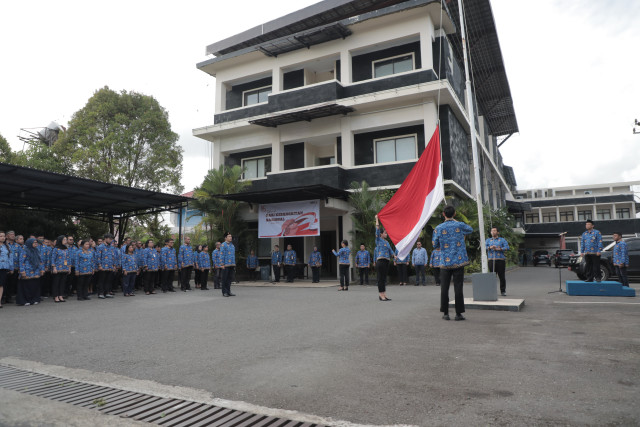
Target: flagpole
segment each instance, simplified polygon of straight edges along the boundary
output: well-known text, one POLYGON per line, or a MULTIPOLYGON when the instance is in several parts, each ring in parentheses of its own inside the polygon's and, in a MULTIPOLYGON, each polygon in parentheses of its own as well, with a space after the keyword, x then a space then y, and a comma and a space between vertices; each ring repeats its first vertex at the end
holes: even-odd
POLYGON ((477 144, 476 137, 475 122, 474 105, 469 74, 469 70, 467 54, 463 9, 462 0, 458 0, 458 5, 460 21, 460 28, 462 41, 463 55, 466 83, 466 90, 468 117, 470 125, 471 142, 473 159, 476 194, 476 199, 478 215, 478 224, 479 228, 481 257, 482 273, 488 273, 488 265, 487 254, 485 244, 485 237, 484 222, 482 204, 482 193, 480 179, 480 175, 477 144))

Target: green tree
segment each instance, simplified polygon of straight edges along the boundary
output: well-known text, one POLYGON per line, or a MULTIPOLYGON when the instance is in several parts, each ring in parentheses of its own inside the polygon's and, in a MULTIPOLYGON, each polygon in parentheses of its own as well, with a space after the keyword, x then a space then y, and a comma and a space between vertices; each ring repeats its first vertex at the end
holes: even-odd
POLYGON ((371 251, 375 248, 375 216, 382 208, 387 201, 391 198, 391 194, 383 193, 380 191, 371 190, 366 181, 359 182, 353 181, 350 186, 349 202, 353 209, 351 215, 353 222, 353 228, 352 235, 354 242, 355 248, 359 248, 360 243, 364 243, 368 250, 371 251))
POLYGON ((0 134, 0 162, 8 163, 12 163, 12 159, 14 154, 7 140, 0 134))

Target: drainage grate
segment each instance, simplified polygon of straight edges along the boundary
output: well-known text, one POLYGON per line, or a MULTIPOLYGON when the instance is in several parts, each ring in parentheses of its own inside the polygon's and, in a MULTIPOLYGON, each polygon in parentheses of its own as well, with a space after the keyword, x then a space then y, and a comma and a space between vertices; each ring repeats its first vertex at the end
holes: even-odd
POLYGON ((163 398, 151 395, 63 379, 0 365, 0 387, 7 389, 91 409, 96 409, 107 414, 170 427, 199 427, 204 426, 247 427, 325 427, 315 424, 239 411, 207 404, 178 399, 163 398))

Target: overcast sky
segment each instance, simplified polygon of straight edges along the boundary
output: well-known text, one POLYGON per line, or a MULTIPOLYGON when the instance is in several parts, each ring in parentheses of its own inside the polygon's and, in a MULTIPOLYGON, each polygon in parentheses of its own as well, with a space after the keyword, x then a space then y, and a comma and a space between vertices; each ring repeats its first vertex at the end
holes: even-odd
MULTIPOLYGON (((215 79, 196 69, 196 63, 205 60, 205 47, 209 44, 316 2, 312 0, 245 1, 240 3, 216 1, 113 1, 106 3, 79 1, 25 1, 4 3, 0 24, 0 133, 8 139, 14 149, 23 149, 17 137, 21 128, 44 127, 52 120, 66 126, 72 114, 84 106, 94 91, 106 85, 115 90, 131 90, 154 96, 168 111, 173 130, 179 134, 184 151, 184 173, 182 181, 187 191, 200 184, 208 168, 208 143, 192 136, 192 129, 213 124, 215 79)), ((640 1, 610 0, 540 0, 533 2, 493 0, 492 5, 520 130, 501 148, 506 165, 513 166, 520 189, 538 187, 575 185, 640 179, 640 135, 632 135, 633 119, 640 119, 640 24, 640 1)))

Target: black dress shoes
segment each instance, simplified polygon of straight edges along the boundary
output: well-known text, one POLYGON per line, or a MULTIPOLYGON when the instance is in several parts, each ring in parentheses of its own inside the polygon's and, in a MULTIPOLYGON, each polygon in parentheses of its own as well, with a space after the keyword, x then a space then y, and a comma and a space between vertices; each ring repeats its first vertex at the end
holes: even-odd
POLYGON ((229 293, 228 296, 237 296, 235 294, 231 293, 229 293))
POLYGON ((450 320, 450 316, 448 314, 444 314, 442 318, 442 319, 446 320, 450 320))
POLYGON ((462 321, 467 319, 461 314, 457 314, 454 320, 457 321, 462 321))
POLYGON ((224 292, 223 297, 229 297, 230 295, 225 293, 224 292))

